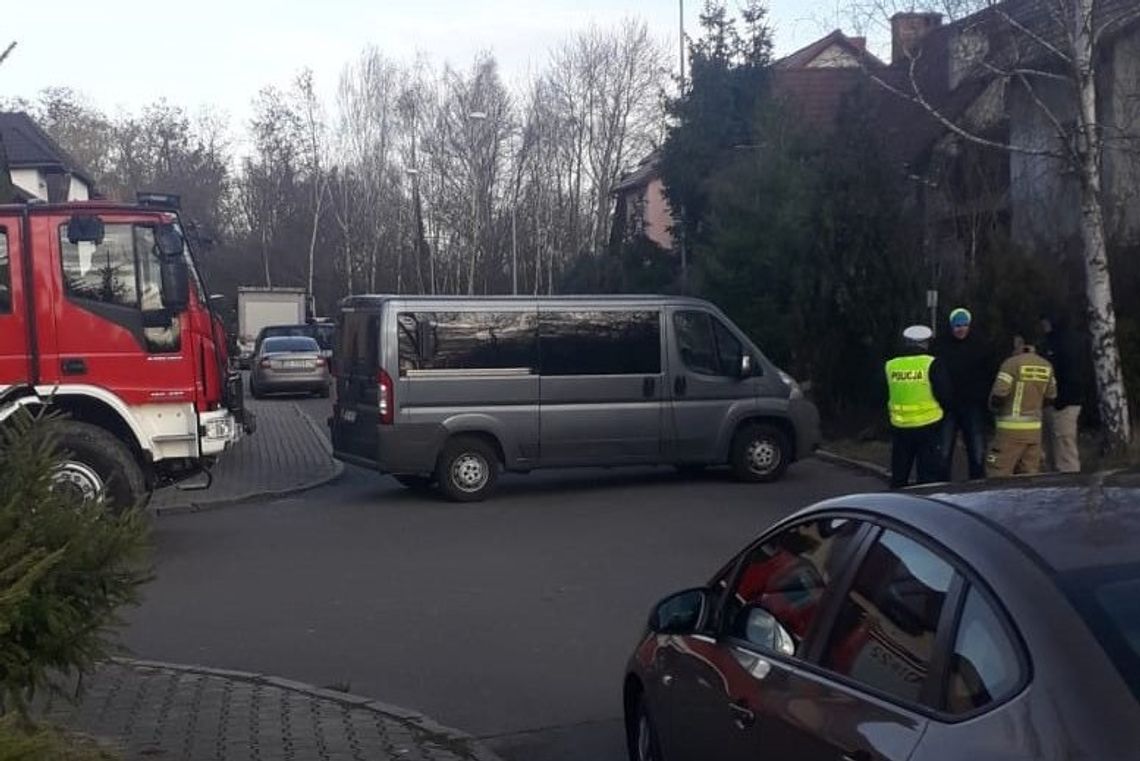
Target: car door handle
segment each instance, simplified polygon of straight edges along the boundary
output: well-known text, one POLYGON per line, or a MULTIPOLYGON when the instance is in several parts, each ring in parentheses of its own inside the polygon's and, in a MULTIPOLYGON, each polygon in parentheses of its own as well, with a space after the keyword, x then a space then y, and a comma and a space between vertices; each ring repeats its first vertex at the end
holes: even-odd
POLYGON ((87 373, 87 368, 85 360, 80 358, 67 358, 61 360, 61 370, 63 375, 83 375, 87 373))
POLYGON ((651 377, 648 377, 643 380, 643 396, 646 398, 653 398, 656 394, 656 384, 655 379, 651 377))
POLYGON ((745 701, 733 701, 728 705, 734 717, 734 721, 740 729, 744 729, 753 725, 756 719, 755 712, 750 709, 745 701))
POLYGON ((674 383, 674 391, 676 396, 684 396, 687 391, 687 380, 685 376, 676 376, 674 383))

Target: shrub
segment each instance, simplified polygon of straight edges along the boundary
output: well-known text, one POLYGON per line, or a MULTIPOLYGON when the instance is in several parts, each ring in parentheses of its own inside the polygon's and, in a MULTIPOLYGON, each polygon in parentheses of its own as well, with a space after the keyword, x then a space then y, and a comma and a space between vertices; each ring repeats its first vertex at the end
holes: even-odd
POLYGON ((61 684, 70 680, 82 685, 82 677, 115 649, 110 631, 120 623, 116 613, 122 606, 137 603, 140 586, 150 578, 148 563, 148 522, 142 510, 134 509, 115 514, 99 503, 80 502, 73 496, 52 490, 52 475, 58 459, 55 419, 18 413, 0 425, 0 713, 14 712, 26 720, 29 701, 45 689, 64 696, 61 684))

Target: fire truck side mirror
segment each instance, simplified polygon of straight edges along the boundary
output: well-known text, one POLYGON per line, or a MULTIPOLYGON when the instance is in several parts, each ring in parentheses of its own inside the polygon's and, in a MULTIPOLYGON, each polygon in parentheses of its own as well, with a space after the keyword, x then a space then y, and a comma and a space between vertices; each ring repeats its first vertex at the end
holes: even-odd
POLYGON ((183 237, 176 227, 172 225, 160 225, 156 231, 156 243, 160 254, 163 258, 182 257, 184 250, 184 242, 183 237))
POLYGON ((162 301, 164 308, 175 313, 184 311, 189 304, 189 298, 190 288, 188 267, 184 258, 180 257, 163 257, 161 261, 162 301))
POLYGON ((98 245, 103 242, 105 230, 103 222, 99 217, 88 215, 75 215, 68 220, 67 236, 70 243, 75 244, 82 242, 88 242, 98 245))

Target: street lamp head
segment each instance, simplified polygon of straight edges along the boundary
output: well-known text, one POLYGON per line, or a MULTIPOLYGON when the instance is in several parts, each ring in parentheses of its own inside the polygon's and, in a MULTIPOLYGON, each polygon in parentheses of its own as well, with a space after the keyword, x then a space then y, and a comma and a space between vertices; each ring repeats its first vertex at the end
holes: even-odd
POLYGON ((414 167, 410 167, 405 169, 405 173, 410 176, 414 177, 420 175, 420 170, 414 167))
POLYGON ((484 120, 488 118, 488 113, 481 111, 473 111, 468 114, 468 119, 479 121, 484 120))

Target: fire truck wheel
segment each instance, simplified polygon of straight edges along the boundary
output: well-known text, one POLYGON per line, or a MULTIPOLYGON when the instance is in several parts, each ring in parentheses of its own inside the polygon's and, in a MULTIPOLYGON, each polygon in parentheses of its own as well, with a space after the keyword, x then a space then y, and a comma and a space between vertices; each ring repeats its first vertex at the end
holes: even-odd
POLYGON ((105 500, 112 510, 122 510, 134 506, 143 506, 150 496, 142 469, 128 447, 116 437, 102 428, 83 422, 66 420, 59 423, 59 445, 61 460, 54 478, 56 489, 65 489, 80 500, 105 500))

